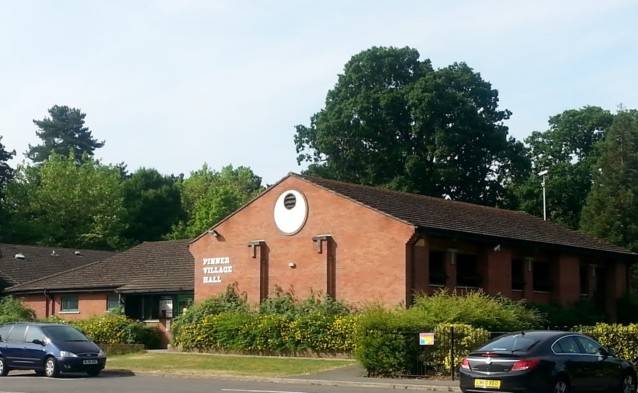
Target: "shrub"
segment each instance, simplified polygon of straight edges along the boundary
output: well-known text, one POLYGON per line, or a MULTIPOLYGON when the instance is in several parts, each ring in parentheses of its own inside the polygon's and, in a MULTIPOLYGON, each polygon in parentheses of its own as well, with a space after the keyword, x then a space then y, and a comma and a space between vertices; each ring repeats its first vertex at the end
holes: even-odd
POLYGON ((579 326, 574 329, 590 336, 598 341, 603 345, 612 349, 622 358, 628 360, 633 360, 638 358, 638 324, 623 325, 617 324, 599 323, 593 326, 579 326))
POLYGON ((534 304, 529 307, 535 309, 541 314, 544 321, 543 327, 552 328, 568 329, 577 325, 592 325, 606 320, 605 314, 591 300, 580 300, 574 305, 565 307, 555 303, 549 304, 534 304))
POLYGON ((30 321, 34 320, 35 316, 34 311, 24 306, 21 301, 11 296, 7 296, 0 299, 0 324, 22 321, 30 321))
POLYGON ((223 312, 236 311, 248 311, 248 307, 245 294, 239 294, 236 283, 227 287, 225 293, 212 297, 190 307, 181 315, 174 319, 171 329, 173 336, 180 336, 182 328, 187 325, 201 323, 206 317, 219 314, 223 312))
POLYGON ((618 301, 617 312, 618 322, 626 324, 638 322, 638 294, 628 292, 618 301))
POLYGON ((75 321, 71 323, 80 330, 92 340, 98 343, 105 344, 143 344, 147 348, 157 348, 160 346, 161 334, 158 329, 146 326, 142 323, 131 320, 122 315, 108 313, 83 320, 75 321))
POLYGON ((491 331, 508 331, 528 329, 542 326, 543 322, 541 314, 535 309, 526 307, 524 303, 515 301, 502 297, 490 296, 480 291, 472 292, 466 295, 460 295, 442 290, 430 296, 417 296, 413 307, 407 311, 427 326, 432 326, 443 323, 459 323, 466 324, 491 331))
POLYGON ((431 350, 425 350, 424 361, 433 368, 436 373, 443 374, 448 373, 452 367, 456 367, 461 364, 462 359, 466 356, 473 350, 489 341, 490 337, 490 333, 484 329, 476 328, 466 324, 449 324, 446 323, 437 325, 434 329, 435 339, 435 344, 431 350), (453 330, 454 350, 454 356, 452 356, 451 346, 452 342, 452 332, 453 330))

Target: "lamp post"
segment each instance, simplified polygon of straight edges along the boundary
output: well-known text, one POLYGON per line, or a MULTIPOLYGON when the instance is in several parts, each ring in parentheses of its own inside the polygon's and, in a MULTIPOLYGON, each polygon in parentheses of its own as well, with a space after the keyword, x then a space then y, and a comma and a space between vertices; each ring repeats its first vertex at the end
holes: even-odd
POLYGON ((547 218, 546 213, 546 177, 548 173, 548 170, 544 170, 540 172, 539 171, 538 176, 542 176, 542 180, 543 198, 543 218, 546 222, 547 218))

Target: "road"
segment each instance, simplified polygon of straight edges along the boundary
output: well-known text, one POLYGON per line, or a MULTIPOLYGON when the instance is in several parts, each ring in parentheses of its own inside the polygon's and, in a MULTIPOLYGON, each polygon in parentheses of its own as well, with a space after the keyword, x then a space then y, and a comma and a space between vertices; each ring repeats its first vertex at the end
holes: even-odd
MULTIPOLYGON (((108 392, 127 393, 167 393, 171 392, 188 393, 212 392, 227 393, 325 393, 329 392, 348 393, 357 393, 370 392, 370 388, 362 388, 321 386, 305 384, 279 384, 267 382, 255 382, 237 381, 212 378, 192 378, 142 375, 128 376, 105 375, 95 378, 89 378, 82 376, 65 377, 53 379, 21 373, 0 378, 0 393, 58 393, 77 392, 104 393, 108 392)), ((389 392, 393 389, 387 390, 374 388, 374 392, 389 392)))

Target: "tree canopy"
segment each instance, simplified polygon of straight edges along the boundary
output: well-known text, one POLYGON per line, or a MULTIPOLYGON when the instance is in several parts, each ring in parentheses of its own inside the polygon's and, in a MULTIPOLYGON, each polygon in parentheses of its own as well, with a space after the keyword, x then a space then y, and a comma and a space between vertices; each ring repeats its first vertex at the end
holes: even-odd
POLYGON ((126 225, 122 189, 119 170, 112 166, 102 164, 86 157, 79 166, 73 155, 63 156, 53 154, 39 166, 19 166, 15 179, 7 188, 5 205, 9 213, 10 223, 5 229, 10 240, 16 243, 103 249, 116 249, 122 246, 121 233, 126 225))
POLYGON ((159 240, 165 235, 171 231, 172 226, 178 223, 183 217, 180 195, 180 190, 178 184, 179 178, 172 176, 163 176, 156 169, 140 168, 131 175, 125 178, 123 183, 124 201, 124 206, 127 212, 128 227, 124 231, 123 236, 131 243, 159 240))
POLYGON ((61 155, 66 157, 70 155, 78 162, 85 158, 92 158, 95 150, 104 146, 104 141, 99 141, 93 137, 90 129, 85 126, 85 120, 86 114, 82 113, 80 109, 63 106, 53 105, 48 111, 50 117, 46 117, 41 120, 33 120, 33 122, 38 128, 35 134, 42 140, 41 144, 34 146, 29 145, 29 149, 27 153, 27 157, 36 163, 41 163, 45 161, 53 154, 61 155))
POLYGON ((308 163, 307 173, 363 184, 383 186, 399 190, 437 196, 448 196, 454 199, 490 205, 502 204, 507 198, 507 187, 517 179, 527 177, 530 166, 523 145, 508 136, 508 129, 503 123, 511 113, 498 107, 498 91, 463 62, 434 70, 429 59, 421 60, 418 51, 411 48, 375 47, 354 55, 346 65, 335 86, 327 94, 325 107, 311 117, 310 125, 296 125, 295 141, 299 164, 308 163))
POLYGON ((8 161, 12 159, 15 154, 15 151, 8 151, 2 143, 2 138, 0 135, 0 198, 1 200, 3 190, 9 181, 13 178, 14 172, 13 168, 11 168, 8 161))
POLYGON ((240 166, 235 168, 231 165, 223 167, 220 172, 212 170, 205 164, 200 170, 193 171, 189 177, 182 182, 181 187, 182 203, 186 218, 175 225, 169 237, 174 238, 191 238, 198 235, 254 197, 263 190, 260 177, 254 174, 250 168, 240 166))
POLYGON ((592 185, 592 172, 598 156, 597 144, 604 139, 606 132, 613 122, 614 114, 597 106, 587 106, 579 109, 570 109, 549 118, 549 129, 543 132, 534 131, 525 141, 529 148, 529 157, 533 164, 534 170, 528 178, 517 184, 515 192, 519 208, 533 214, 542 215, 542 204, 541 181, 537 173, 543 170, 549 170, 546 186, 548 218, 576 230, 579 226, 581 211, 592 185))
POLYGON ((583 230, 593 235, 634 251, 638 251, 638 111, 632 111, 620 110, 616 116, 605 138, 600 147, 600 155, 595 165, 592 190, 588 196, 582 213, 581 226, 583 230))

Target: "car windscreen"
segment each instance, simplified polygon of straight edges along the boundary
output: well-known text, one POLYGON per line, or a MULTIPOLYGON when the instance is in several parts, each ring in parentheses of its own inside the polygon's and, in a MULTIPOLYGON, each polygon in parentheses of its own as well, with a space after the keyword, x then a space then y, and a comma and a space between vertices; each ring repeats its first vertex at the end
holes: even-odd
POLYGON ((539 341, 537 338, 527 336, 520 334, 510 335, 499 338, 491 342, 480 348, 480 351, 492 352, 505 351, 512 352, 523 351, 527 351, 534 347, 539 341))
POLYGON ((89 341, 81 332, 74 328, 67 326, 46 326, 41 329, 47 337, 51 340, 55 342, 74 342, 89 341))

